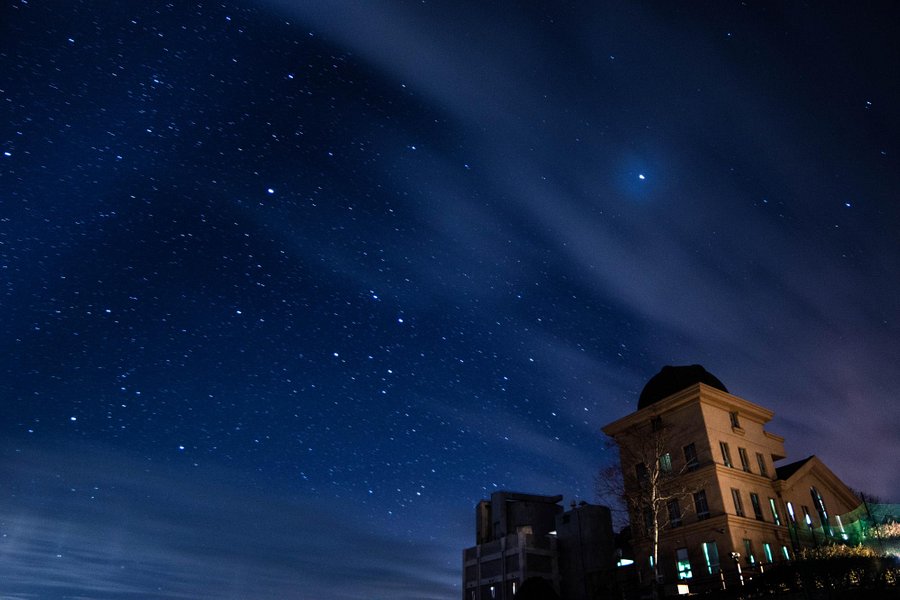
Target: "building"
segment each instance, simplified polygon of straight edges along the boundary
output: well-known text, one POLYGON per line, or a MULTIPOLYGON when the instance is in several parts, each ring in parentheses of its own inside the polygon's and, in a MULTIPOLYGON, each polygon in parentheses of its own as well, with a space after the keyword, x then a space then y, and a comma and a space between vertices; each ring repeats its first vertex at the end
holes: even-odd
POLYGON ((615 553, 610 513, 607 507, 582 503, 565 512, 561 504, 562 496, 546 496, 500 491, 492 494, 490 500, 481 500, 476 507, 476 546, 463 550, 463 600, 512 600, 525 580, 536 577, 547 580, 562 600, 584 600, 609 597, 607 589, 613 580, 615 553))
POLYGON ((666 368, 649 380, 640 396, 637 411, 605 426, 602 431, 614 439, 619 447, 626 496, 634 500, 629 507, 636 561, 643 583, 653 582, 653 523, 658 523, 657 570, 661 584, 685 584, 692 591, 725 586, 779 561, 791 559, 799 549, 841 539, 845 524, 840 518, 858 507, 861 501, 815 455, 793 463, 775 466, 785 458, 784 439, 764 428, 774 415, 770 410, 729 393, 721 381, 698 365, 666 368), (649 487, 656 487, 655 505, 644 491, 649 487))

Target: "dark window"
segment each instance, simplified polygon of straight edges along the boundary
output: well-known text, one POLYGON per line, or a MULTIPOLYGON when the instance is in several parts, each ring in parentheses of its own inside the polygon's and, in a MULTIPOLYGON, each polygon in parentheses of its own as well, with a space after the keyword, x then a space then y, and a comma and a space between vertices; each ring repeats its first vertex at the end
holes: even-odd
POLYGON ((654 518, 652 510, 648 507, 644 507, 643 511, 643 515, 645 530, 648 535, 649 535, 653 528, 654 518))
POLYGON ((701 490, 693 494, 695 509, 698 520, 703 520, 709 518, 710 514, 707 500, 705 490, 701 490))
POLYGON ((662 418, 658 416, 651 419, 651 427, 652 431, 656 432, 662 429, 662 418))
POLYGON ((764 520, 760 502, 759 498, 757 494, 751 492, 750 495, 751 502, 754 513, 756 519, 762 521, 764 520))
POLYGON ((699 462, 697 456, 695 444, 691 443, 683 447, 684 456, 687 470, 692 471, 696 470, 699 466, 699 462))
POLYGON ((674 499, 667 502, 667 507, 669 518, 669 523, 672 528, 682 526, 682 518, 679 503, 677 499, 674 499))
POLYGON ((720 442, 720 448, 724 465, 728 467, 732 467, 733 465, 731 459, 729 445, 725 442, 720 442))
POLYGON ((733 428, 741 428, 738 412, 731 412, 730 414, 731 424, 733 428))
POLYGON ((639 483, 643 483, 647 481, 648 477, 648 471, 646 465, 643 463, 637 463, 635 466, 635 472, 637 479, 639 483))
POLYGON ((767 466, 764 455, 761 453, 756 453, 756 456, 759 468, 760 474, 768 478, 768 473, 767 466))
POLYGON ((749 460, 747 452, 745 448, 739 447, 739 455, 741 463, 743 470, 747 472, 751 472, 749 460))
POLYGON ((740 493, 739 489, 732 488, 731 491, 735 510, 735 514, 739 516, 745 516, 744 510, 740 493))

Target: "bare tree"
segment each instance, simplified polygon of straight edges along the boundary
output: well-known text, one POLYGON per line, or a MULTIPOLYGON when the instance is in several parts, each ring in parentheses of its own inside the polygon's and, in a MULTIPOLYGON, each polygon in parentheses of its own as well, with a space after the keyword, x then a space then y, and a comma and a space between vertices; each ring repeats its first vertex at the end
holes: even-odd
MULTIPOLYGON (((686 461, 677 469, 673 461, 671 450, 671 431, 657 418, 650 421, 638 424, 616 435, 613 441, 619 448, 620 467, 608 467, 600 471, 597 480, 597 492, 604 500, 625 508, 630 516, 631 528, 637 546, 649 546, 652 562, 651 567, 652 581, 656 584, 660 583, 659 562, 659 548, 660 534, 667 529, 680 526, 685 515, 693 506, 693 494, 704 487, 703 482, 694 477, 684 477, 688 472, 696 468, 697 464, 686 461)), ((658 592, 654 584, 654 598, 658 592)))

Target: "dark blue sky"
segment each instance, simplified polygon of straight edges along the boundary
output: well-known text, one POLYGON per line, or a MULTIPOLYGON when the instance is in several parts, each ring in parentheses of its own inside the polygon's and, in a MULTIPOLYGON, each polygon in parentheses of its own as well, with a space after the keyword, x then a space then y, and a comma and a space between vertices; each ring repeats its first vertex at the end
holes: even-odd
POLYGON ((473 543, 473 504, 500 488, 594 500, 593 473, 616 458, 605 450, 600 427, 634 410, 642 385, 664 364, 702 363, 736 394, 777 411, 769 430, 785 436, 790 460, 816 453, 850 485, 892 500, 899 498, 900 276, 898 10, 886 2, 811 7, 799 2, 307 2, 280 0, 234 3, 5 0, 0 9, 0 339, 6 358, 0 384, 0 594, 5 598, 225 598, 446 599, 458 597, 461 549, 473 543))

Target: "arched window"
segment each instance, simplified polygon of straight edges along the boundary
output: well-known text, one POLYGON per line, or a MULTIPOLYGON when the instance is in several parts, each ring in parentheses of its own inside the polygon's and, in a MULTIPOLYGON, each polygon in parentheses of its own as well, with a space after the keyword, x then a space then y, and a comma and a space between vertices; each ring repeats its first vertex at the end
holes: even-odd
POLYGON ((827 511, 822 497, 815 486, 811 486, 810 491, 812 501, 820 519, 823 529, 823 534, 833 538, 834 534, 828 519, 827 511))

